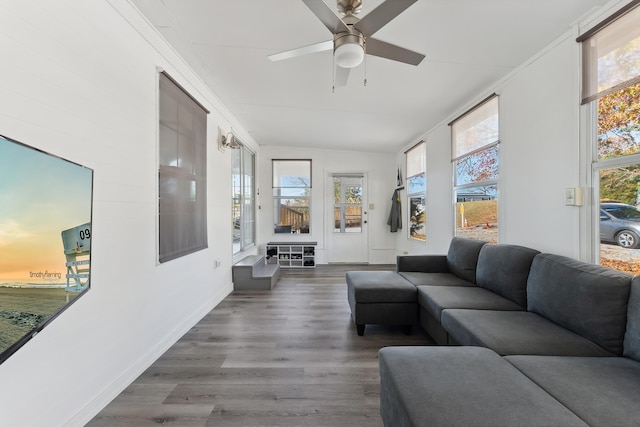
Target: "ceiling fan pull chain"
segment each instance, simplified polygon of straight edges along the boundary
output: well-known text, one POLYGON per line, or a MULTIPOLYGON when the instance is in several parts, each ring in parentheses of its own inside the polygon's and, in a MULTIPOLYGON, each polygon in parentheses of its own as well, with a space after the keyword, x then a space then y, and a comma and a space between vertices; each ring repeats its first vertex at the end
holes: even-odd
POLYGON ((364 87, 368 86, 367 85, 367 64, 366 45, 366 39, 363 45, 364 55, 364 87))
POLYGON ((333 80, 332 93, 335 93, 335 86, 336 72, 335 55, 332 55, 333 60, 333 64, 332 68, 333 72, 333 80))

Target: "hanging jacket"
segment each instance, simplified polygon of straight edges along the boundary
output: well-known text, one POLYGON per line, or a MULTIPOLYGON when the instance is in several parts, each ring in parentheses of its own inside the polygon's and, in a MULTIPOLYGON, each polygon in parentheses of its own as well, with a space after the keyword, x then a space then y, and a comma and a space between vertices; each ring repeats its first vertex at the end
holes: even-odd
POLYGON ((402 222, 401 205, 400 192, 397 188, 393 193, 391 209, 387 223, 390 227, 390 232, 397 232, 397 230, 402 228, 402 222))

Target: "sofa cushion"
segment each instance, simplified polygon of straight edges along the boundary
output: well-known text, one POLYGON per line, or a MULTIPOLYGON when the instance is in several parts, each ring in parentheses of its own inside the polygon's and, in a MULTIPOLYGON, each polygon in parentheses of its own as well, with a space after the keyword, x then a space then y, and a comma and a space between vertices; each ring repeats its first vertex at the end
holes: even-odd
POLYGON ((624 340, 624 355, 640 362, 640 276, 635 276, 632 282, 627 314, 627 325, 624 340))
POLYGON ((416 286, 422 285, 439 286, 476 286, 475 284, 450 273, 434 273, 410 272, 404 271, 406 272, 399 272, 398 274, 416 286))
POLYGON ((396 268, 398 272, 406 271, 430 273, 450 273, 447 266, 447 260, 446 255, 430 255, 423 254, 419 255, 400 255, 396 257, 396 268))
POLYGON ((554 323, 535 313, 524 311, 507 311, 449 309, 442 311, 441 320, 442 326, 456 342, 462 345, 487 347, 502 355, 551 355, 574 356, 612 356, 614 355, 593 342, 554 323))
POLYGON ((622 355, 627 313, 627 306, 632 276, 628 274, 597 265, 587 263, 562 256, 549 254, 538 254, 532 264, 527 287, 528 310, 539 314, 568 329, 593 341, 617 355, 622 355))
POLYGON ((640 421, 640 406, 637 401, 640 394, 640 363, 623 357, 600 358, 568 357, 510 356, 505 358, 548 393, 591 426, 637 426, 640 421))
POLYGON ((525 309, 512 301, 483 288, 478 287, 440 286, 418 286, 418 303, 422 307, 432 316, 440 322, 441 316, 441 312, 445 309, 457 308, 462 309, 505 310, 521 310, 525 309))
POLYGON ((385 425, 397 427, 412 426, 560 426, 583 426, 587 425, 502 358, 488 349, 465 347, 387 347, 379 350, 379 360, 381 384, 380 397, 380 412, 385 425))
POLYGON ((478 286, 485 288, 511 300, 522 307, 526 307, 527 302, 526 293, 527 281, 533 259, 540 252, 533 249, 521 246, 501 244, 487 244, 482 247, 479 254, 476 275, 476 282, 478 286))
POLYGON ((487 242, 473 239, 454 237, 450 243, 449 249, 447 255, 447 265, 450 272, 459 277, 475 284, 476 280, 476 271, 478 258, 480 250, 487 242))

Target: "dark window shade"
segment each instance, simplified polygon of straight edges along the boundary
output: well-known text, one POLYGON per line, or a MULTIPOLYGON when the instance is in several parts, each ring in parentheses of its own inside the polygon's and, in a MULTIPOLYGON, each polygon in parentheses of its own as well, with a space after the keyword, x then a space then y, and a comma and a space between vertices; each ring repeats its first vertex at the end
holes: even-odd
POLYGON ((165 262, 189 254, 207 247, 206 197, 206 120, 207 112, 165 74, 160 74, 159 109, 159 239, 159 262, 165 262))

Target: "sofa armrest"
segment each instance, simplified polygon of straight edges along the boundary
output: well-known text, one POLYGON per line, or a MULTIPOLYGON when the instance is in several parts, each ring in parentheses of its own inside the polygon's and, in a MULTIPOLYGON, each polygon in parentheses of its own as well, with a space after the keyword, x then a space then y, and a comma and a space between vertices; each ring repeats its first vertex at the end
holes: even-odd
POLYGON ((408 272, 410 271, 415 272, 438 273, 448 273, 449 269, 447 265, 447 255, 402 255, 397 257, 397 272, 408 272))

